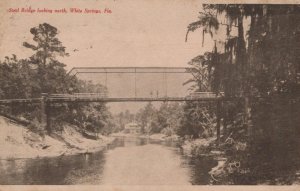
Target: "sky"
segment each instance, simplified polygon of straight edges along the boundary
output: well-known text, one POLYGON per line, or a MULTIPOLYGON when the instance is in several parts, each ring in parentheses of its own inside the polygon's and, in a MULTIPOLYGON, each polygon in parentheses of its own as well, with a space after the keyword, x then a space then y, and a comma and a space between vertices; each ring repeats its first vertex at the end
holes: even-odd
POLYGON ((210 47, 201 47, 201 31, 190 34, 188 42, 185 42, 185 36, 188 23, 195 21, 202 6, 199 1, 195 1, 167 0, 163 1, 155 0, 144 1, 138 0, 117 0, 113 1, 83 0, 69 0, 65 1, 57 0, 3 0, 9 2, 2 6, 1 13, 4 23, 1 23, 1 32, 0 59, 13 53, 22 58, 31 55, 32 51, 21 46, 24 41, 31 42, 32 36, 29 31, 32 27, 45 22, 57 27, 60 32, 59 38, 70 54, 67 58, 63 59, 69 71, 72 67, 89 66, 186 66, 188 61, 192 58, 210 49, 210 47), (32 14, 28 13, 8 13, 7 8, 27 8, 30 6, 33 8, 46 8, 51 9, 68 8, 76 8, 101 9, 108 8, 112 10, 112 14, 58 14, 36 13, 32 14))
MULTIPOLYGON (((0 23, 0 60, 9 55, 16 54, 18 58, 26 58, 34 53, 21 45, 24 41, 33 43, 32 36, 29 31, 33 27, 45 22, 55 26, 59 31, 58 37, 66 48, 66 50, 71 56, 59 59, 66 64, 66 69, 69 70, 74 67, 134 66, 164 66, 168 67, 172 66, 187 67, 187 63, 194 57, 212 49, 213 41, 209 38, 205 38, 205 44, 202 48, 202 34, 201 30, 191 33, 187 42, 185 42, 186 29, 189 23, 196 21, 202 6, 201 1, 166 0, 162 1, 158 0, 150 0, 146 1, 140 0, 55 0, 1 0, 0 7, 0 15, 3 22, 0 23), (81 14, 69 13, 65 14, 61 13, 54 14, 44 13, 10 13, 6 10, 10 8, 30 8, 35 9, 60 9, 65 8, 96 9, 102 10, 106 8, 111 10, 112 14, 81 14)), ((119 103, 119 106, 113 106, 116 111, 130 106, 126 103, 121 107, 119 103)), ((130 108, 133 111, 138 109, 136 105, 130 108)))

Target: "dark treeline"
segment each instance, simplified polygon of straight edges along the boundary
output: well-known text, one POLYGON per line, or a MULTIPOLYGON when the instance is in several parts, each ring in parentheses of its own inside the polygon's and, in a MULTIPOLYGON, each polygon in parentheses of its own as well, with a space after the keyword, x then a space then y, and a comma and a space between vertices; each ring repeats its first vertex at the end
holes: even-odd
POLYGON ((162 133, 168 136, 170 136, 176 133, 177 132, 182 114, 182 109, 180 104, 176 103, 162 103, 159 108, 155 108, 153 104, 150 101, 146 106, 138 111, 136 115, 136 119, 137 123, 141 126, 142 132, 142 133, 149 134, 162 133))
POLYGON ((125 110, 125 112, 121 112, 113 116, 116 123, 116 125, 114 131, 115 132, 123 131, 125 129, 125 125, 127 124, 135 121, 135 114, 130 113, 130 111, 129 110, 125 110))
MULTIPOLYGON (((64 93, 69 94, 81 92, 98 93, 107 91, 103 85, 80 80, 74 76, 68 75, 64 64, 57 59, 60 57, 68 56, 64 47, 57 37, 58 33, 58 29, 45 22, 36 27, 31 28, 30 32, 33 36, 34 45, 26 42, 23 43, 24 47, 31 49, 35 53, 27 59, 18 59, 16 55, 8 56, 0 62, 0 99, 33 98, 40 98, 42 93, 64 93)), ((80 129, 97 133, 111 133, 108 127, 113 125, 112 117, 105 104, 99 103, 71 103, 69 104, 56 104, 50 105, 50 112, 51 130, 47 131, 61 131, 65 122, 75 125, 80 129)), ((26 104, 21 105, 19 104, 13 104, 6 106, 1 106, 1 112, 22 118, 32 121, 32 129, 38 131, 42 134, 45 133, 40 123, 41 116, 41 109, 39 104, 26 104)))
POLYGON ((149 102, 135 114, 130 113, 128 110, 122 112, 115 116, 118 128, 120 131, 124 130, 126 124, 133 122, 137 123, 141 129, 141 134, 151 135, 154 134, 164 134, 167 136, 177 135, 183 138, 202 138, 211 137, 215 134, 214 127, 215 129, 216 119, 215 112, 210 110, 213 108, 217 108, 212 103, 210 104, 194 102, 181 103, 177 102, 165 102, 156 107, 155 105, 149 102))
POLYGON ((158 109, 150 102, 149 102, 135 114, 134 114, 127 110, 116 115, 114 117, 116 124, 118 130, 126 133, 125 129, 125 125, 133 122, 137 124, 141 129, 140 133, 149 135, 153 134, 162 133, 168 136, 175 135, 180 125, 180 121, 183 115, 182 105, 178 103, 162 103, 158 109))
MULTIPOLYGON (((198 20, 188 25, 187 38, 190 32, 201 29, 203 33, 203 44, 206 34, 215 37, 224 30, 225 38, 214 42, 215 46, 212 51, 196 57, 190 62, 192 67, 191 72, 197 85, 195 91, 204 91, 225 92, 225 98, 234 98, 229 101, 221 103, 221 114, 222 122, 219 149, 225 153, 227 160, 224 172, 219 178, 230 184, 256 184, 260 183, 279 184, 291 184, 295 179, 299 169, 300 151, 299 147, 300 143, 300 102, 299 98, 300 86, 299 78, 300 66, 299 60, 300 51, 299 47, 300 37, 300 5, 230 5, 205 4, 198 20), (245 27, 249 24, 249 28, 245 27)), ((211 111, 216 111, 212 107, 211 111)), ((225 183, 221 181, 216 183, 225 183)))

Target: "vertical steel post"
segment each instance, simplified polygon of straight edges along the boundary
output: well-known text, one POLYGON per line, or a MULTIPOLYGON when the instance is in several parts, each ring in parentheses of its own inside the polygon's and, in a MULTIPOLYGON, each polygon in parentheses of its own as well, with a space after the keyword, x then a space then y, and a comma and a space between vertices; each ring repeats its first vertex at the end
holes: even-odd
POLYGON ((137 95, 136 88, 136 67, 135 69, 135 75, 134 73, 135 77, 134 81, 135 83, 135 99, 137 95))
POLYGON ((107 70, 105 68, 105 86, 107 89, 107 70))
POLYGON ((166 97, 168 97, 168 78, 167 74, 168 74, 165 70, 165 77, 166 83, 165 81, 166 85, 166 97))
POLYGON ((167 97, 166 84, 166 73, 164 68, 163 77, 163 86, 165 87, 163 87, 165 90, 165 97, 167 97))

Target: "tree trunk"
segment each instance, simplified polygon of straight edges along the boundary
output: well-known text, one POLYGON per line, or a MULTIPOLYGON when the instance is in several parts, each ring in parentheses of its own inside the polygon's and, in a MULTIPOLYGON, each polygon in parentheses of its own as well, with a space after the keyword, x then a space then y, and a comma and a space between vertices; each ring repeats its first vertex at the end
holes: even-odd
POLYGON ((222 106, 223 108, 223 135, 226 135, 227 133, 227 119, 228 121, 227 116, 227 112, 224 108, 226 107, 222 106))
POLYGON ((216 114, 217 120, 216 131, 217 129, 217 146, 219 146, 220 142, 220 130, 221 114, 221 102, 219 101, 217 101, 217 110, 216 114))
POLYGON ((244 102, 244 125, 247 130, 248 138, 250 141, 252 137, 252 130, 250 125, 249 124, 249 99, 248 97, 245 97, 244 102))

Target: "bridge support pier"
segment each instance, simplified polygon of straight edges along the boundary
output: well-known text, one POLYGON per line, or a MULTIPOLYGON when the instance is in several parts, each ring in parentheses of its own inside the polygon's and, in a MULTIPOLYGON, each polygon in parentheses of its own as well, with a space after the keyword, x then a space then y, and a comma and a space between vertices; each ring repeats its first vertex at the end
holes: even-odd
POLYGON ((51 132, 52 129, 51 128, 51 106, 49 102, 47 102, 46 105, 46 130, 48 134, 51 134, 52 130, 51 132))
POLYGON ((51 133, 50 120, 50 115, 49 117, 50 111, 50 103, 47 102, 47 99, 48 95, 44 93, 42 93, 41 104, 41 123, 43 134, 49 134, 51 133))

